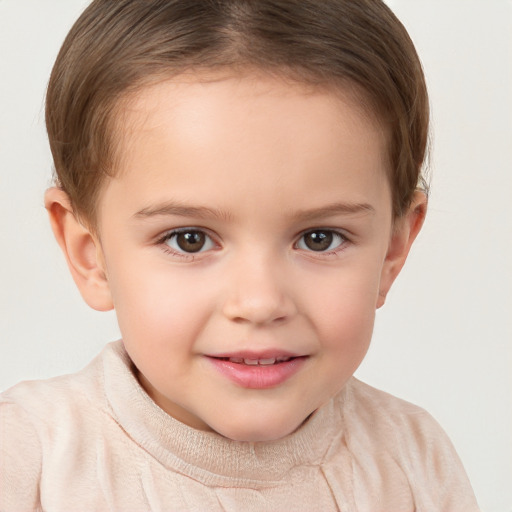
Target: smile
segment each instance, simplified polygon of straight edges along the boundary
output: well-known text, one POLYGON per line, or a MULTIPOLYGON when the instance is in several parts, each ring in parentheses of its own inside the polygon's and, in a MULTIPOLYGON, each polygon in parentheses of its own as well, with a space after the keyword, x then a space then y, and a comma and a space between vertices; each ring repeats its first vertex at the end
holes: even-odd
POLYGON ((280 355, 271 357, 267 355, 258 357, 254 355, 243 357, 240 355, 233 355, 231 356, 207 356, 206 358, 220 375, 238 386, 249 389, 268 389, 277 387, 285 383, 301 370, 309 356, 280 355))
POLYGON ((220 359, 229 361, 236 364, 242 364, 252 366, 267 366, 281 363, 286 362, 292 359, 292 357, 265 358, 261 358, 257 359, 253 358, 232 357, 228 358, 220 358, 220 359))

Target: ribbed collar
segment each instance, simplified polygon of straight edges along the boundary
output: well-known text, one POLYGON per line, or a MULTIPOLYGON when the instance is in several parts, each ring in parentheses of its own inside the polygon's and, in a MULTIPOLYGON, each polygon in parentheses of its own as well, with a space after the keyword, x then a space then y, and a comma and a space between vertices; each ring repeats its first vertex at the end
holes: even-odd
POLYGON ((168 469, 188 476, 209 485, 241 485, 245 483, 253 486, 277 484, 289 471, 298 466, 321 464, 333 442, 341 435, 341 409, 339 401, 343 399, 343 392, 314 413, 298 430, 286 437, 272 442, 240 442, 230 440, 218 434, 194 429, 176 420, 157 406, 145 392, 136 379, 131 361, 125 351, 121 341, 107 345, 102 356, 106 397, 113 416, 125 432, 142 448, 168 469))

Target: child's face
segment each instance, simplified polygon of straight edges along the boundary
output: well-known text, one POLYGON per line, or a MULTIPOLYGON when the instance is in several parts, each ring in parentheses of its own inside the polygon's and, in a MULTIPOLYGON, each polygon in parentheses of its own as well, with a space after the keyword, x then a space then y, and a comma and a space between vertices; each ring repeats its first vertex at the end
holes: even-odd
POLYGON ((234 440, 274 440, 293 432, 308 416, 341 389, 365 356, 371 337, 375 313, 397 272, 396 253, 405 242, 393 233, 390 190, 386 177, 385 138, 379 125, 338 94, 311 90, 270 78, 224 78, 202 83, 191 78, 166 82, 143 90, 121 116, 126 128, 121 150, 123 156, 119 176, 108 181, 99 200, 98 247, 126 348, 139 371, 141 384, 160 407, 189 426, 216 431, 234 440))

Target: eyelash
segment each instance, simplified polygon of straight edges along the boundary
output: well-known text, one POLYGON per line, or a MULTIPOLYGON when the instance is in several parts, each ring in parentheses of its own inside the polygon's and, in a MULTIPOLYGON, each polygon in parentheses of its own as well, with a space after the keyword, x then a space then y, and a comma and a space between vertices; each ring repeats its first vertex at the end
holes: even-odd
MULTIPOLYGON (((297 241, 293 246, 308 253, 308 255, 319 257, 324 257, 335 256, 345 249, 347 245, 350 241, 346 234, 339 231, 339 230, 328 228, 313 228, 301 233, 297 241), (304 242, 306 236, 316 233, 330 234, 334 239, 337 238, 339 242, 337 246, 330 250, 316 251, 310 248, 309 249, 303 249, 299 247, 299 243, 304 242)), ((334 241, 332 239, 330 246, 334 241)))
MULTIPOLYGON (((173 256, 192 261, 200 254, 220 246, 204 228, 194 227, 186 227, 172 230, 166 233, 157 240, 156 244, 161 246, 164 252, 173 256), (209 240, 213 247, 202 251, 202 247, 196 252, 189 252, 176 250, 169 246, 168 242, 177 236, 186 233, 198 233, 202 234, 209 240)), ((293 246, 294 248, 305 252, 312 256, 321 257, 327 257, 336 255, 345 249, 347 244, 351 243, 351 240, 343 233, 338 230, 330 228, 314 228, 301 232, 293 246), (299 247, 299 245, 307 235, 310 235, 314 233, 327 233, 333 235, 339 239, 339 244, 331 250, 319 251, 304 249, 299 247)))
POLYGON ((168 242, 178 235, 186 233, 202 233, 214 246, 218 246, 213 237, 209 235, 205 229, 196 227, 186 227, 184 228, 175 229, 166 233, 160 238, 157 241, 157 245, 161 246, 164 252, 173 256, 185 259, 191 261, 195 259, 196 255, 206 251, 199 250, 196 252, 188 252, 176 250, 169 246, 168 242))

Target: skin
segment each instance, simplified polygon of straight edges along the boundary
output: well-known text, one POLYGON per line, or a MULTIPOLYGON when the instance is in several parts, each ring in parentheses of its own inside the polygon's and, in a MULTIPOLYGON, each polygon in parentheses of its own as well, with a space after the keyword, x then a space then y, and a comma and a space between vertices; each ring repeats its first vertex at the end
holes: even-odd
POLYGON ((54 230, 81 293, 91 307, 101 310, 115 309, 126 349, 136 366, 141 385, 163 410, 193 428, 212 430, 234 440, 263 441, 279 439, 291 433, 344 386, 362 360, 370 344, 376 308, 381 306, 423 222, 426 198, 418 192, 408 213, 393 221, 389 186, 386 176, 386 143, 382 128, 348 96, 333 90, 318 90, 261 75, 221 77, 215 80, 182 76, 142 90, 128 103, 123 116, 125 130, 121 143, 120 172, 104 184, 99 201, 97 230, 90 231, 76 219, 65 193, 55 187, 47 192, 46 203, 54 230), (210 356, 243 352, 261 354, 267 350, 305 356, 297 372, 280 384, 257 390, 240 385, 217 370, 210 356), (204 249, 191 254, 184 251, 173 229, 190 228, 206 234, 204 249), (311 232, 333 238, 327 250, 311 250, 311 232))

